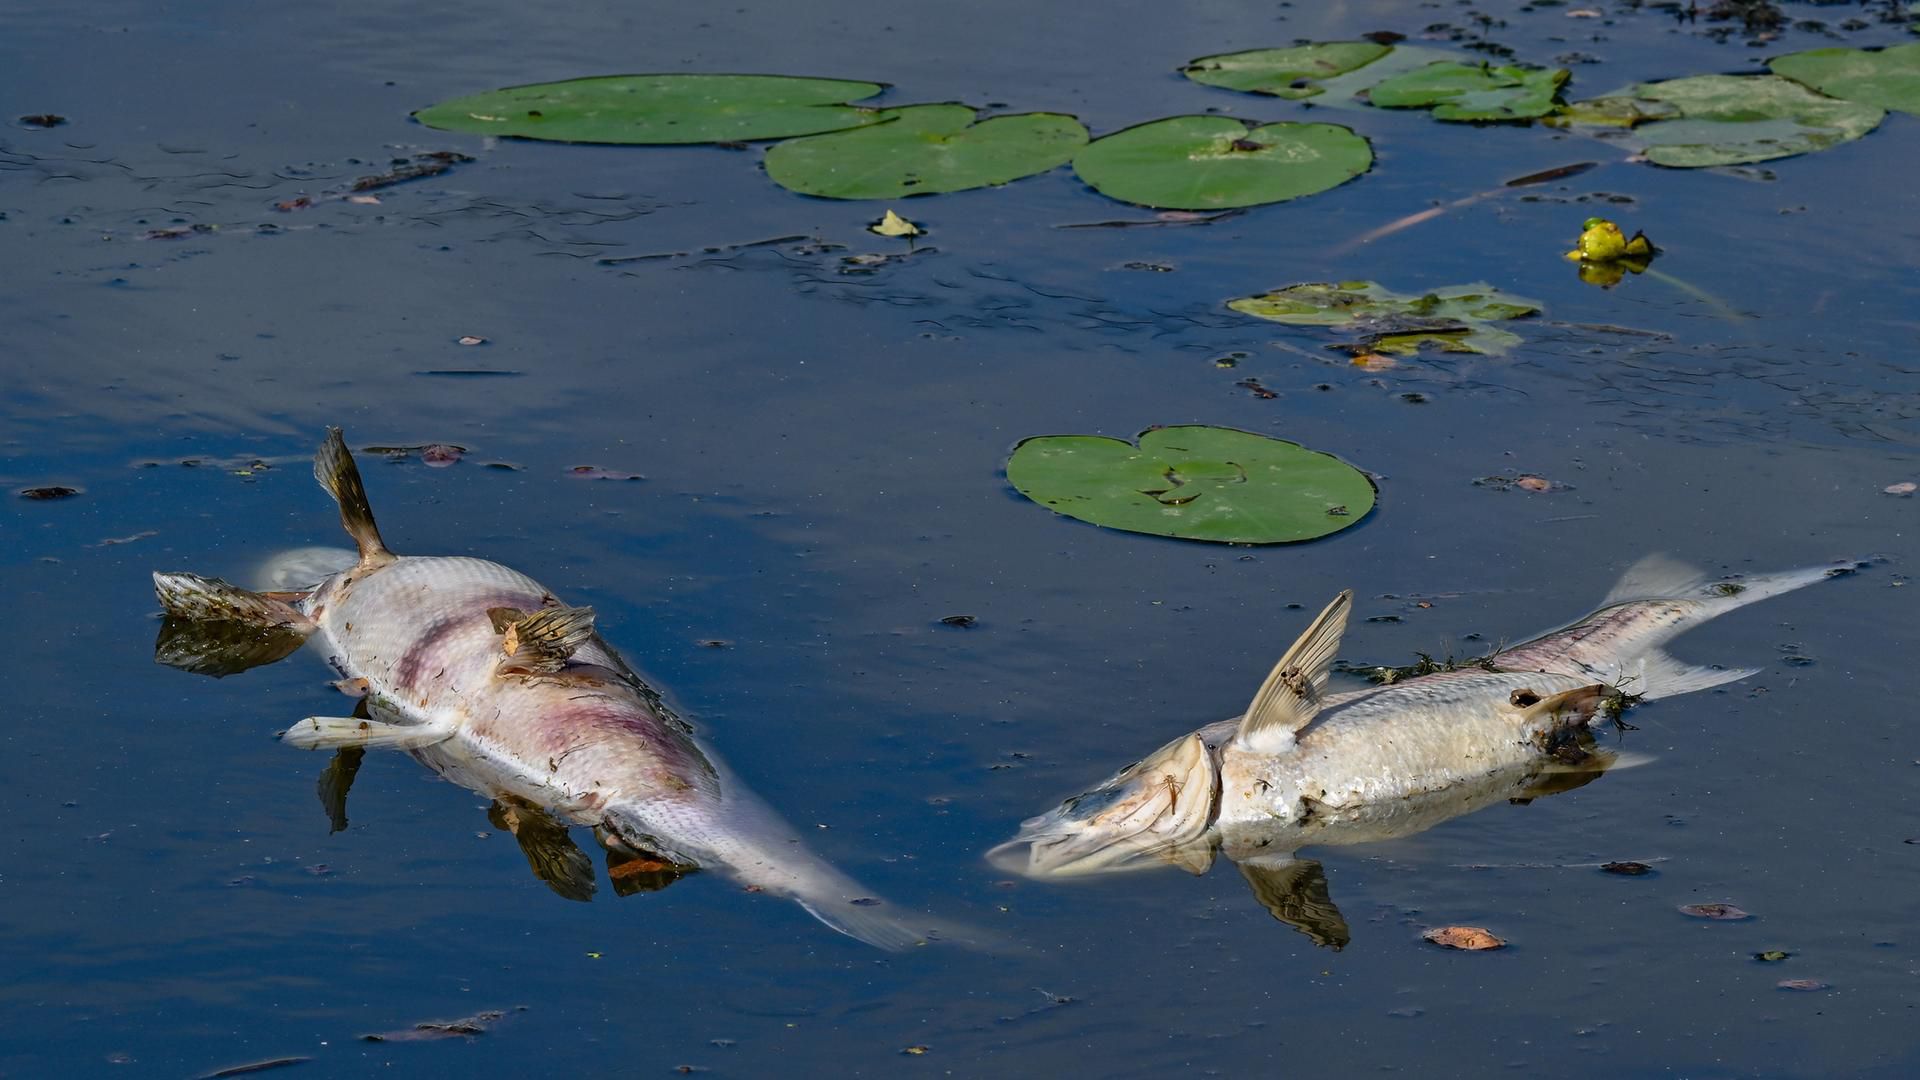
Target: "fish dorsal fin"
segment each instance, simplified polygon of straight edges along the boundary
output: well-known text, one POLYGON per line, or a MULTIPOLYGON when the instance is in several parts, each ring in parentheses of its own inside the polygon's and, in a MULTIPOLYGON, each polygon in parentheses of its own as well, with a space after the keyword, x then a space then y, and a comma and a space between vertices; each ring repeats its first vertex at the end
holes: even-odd
POLYGON ((1291 746, 1294 733, 1308 725, 1322 706, 1330 668, 1343 636, 1351 606, 1351 589, 1339 594, 1280 659, 1257 692, 1241 721, 1234 741, 1239 747, 1261 753, 1279 752, 1291 746))
POLYGON ((396 557, 386 548, 375 523, 361 478, 351 453, 345 444, 341 429, 329 426, 327 436, 315 456, 315 478, 339 506, 343 525, 359 548, 359 568, 372 569, 395 561, 396 557))
MULTIPOLYGON (((587 607, 548 607, 509 623, 503 629, 502 652, 506 655, 498 670, 505 674, 538 674, 558 671, 594 634, 594 611, 587 607)), ((489 614, 498 628, 509 609, 489 609, 489 614)))

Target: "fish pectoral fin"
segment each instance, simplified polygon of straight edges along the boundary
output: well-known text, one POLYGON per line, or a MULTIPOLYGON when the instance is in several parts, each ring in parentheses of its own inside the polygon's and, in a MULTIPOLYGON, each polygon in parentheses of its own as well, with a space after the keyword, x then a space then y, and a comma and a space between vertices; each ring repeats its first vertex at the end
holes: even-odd
POLYGON ((336 749, 349 747, 409 750, 425 748, 446 740, 453 734, 452 726, 439 724, 395 724, 376 720, 351 717, 307 717, 280 734, 281 741, 303 749, 336 749))
MULTIPOLYGON (((546 608, 507 624, 503 630, 502 651, 505 655, 496 671, 501 674, 537 674, 558 671, 594 635, 594 611, 587 607, 554 607, 546 608)), ((490 609, 488 613, 498 627, 510 609, 490 609)))
POLYGON ((1261 753, 1280 752, 1291 746, 1293 734, 1308 725, 1322 707, 1329 672, 1343 636, 1351 606, 1351 589, 1340 593, 1280 659, 1261 686, 1242 719, 1235 740, 1242 748, 1261 753))
POLYGON ((1604 682, 1578 687, 1544 698, 1529 689, 1514 690, 1510 696, 1509 703, 1521 721, 1529 723, 1546 717, 1557 718, 1569 722, 1587 722, 1597 715, 1603 702, 1618 692, 1604 682))
POLYGON ((1256 859, 1241 862, 1239 866, 1256 899, 1273 917, 1309 937, 1317 945, 1338 951, 1351 941, 1350 927, 1330 897, 1322 865, 1316 860, 1283 858, 1278 860, 1256 859))

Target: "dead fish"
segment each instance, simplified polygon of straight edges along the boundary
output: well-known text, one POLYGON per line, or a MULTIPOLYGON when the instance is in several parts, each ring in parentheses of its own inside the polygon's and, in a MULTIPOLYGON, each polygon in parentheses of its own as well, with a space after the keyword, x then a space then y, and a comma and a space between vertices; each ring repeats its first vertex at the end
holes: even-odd
MULTIPOLYGON (((568 606, 538 582, 506 566, 478 558, 399 556, 388 549, 376 526, 357 467, 337 428, 331 428, 315 459, 315 477, 336 501, 358 553, 344 569, 336 563, 306 592, 256 592, 190 573, 155 573, 153 582, 174 634, 162 633, 162 661, 218 675, 278 659, 305 638, 317 642, 342 678, 366 682, 364 716, 308 716, 280 734, 293 747, 348 751, 382 748, 406 751, 450 779, 495 798, 497 815, 515 833, 535 870, 561 894, 581 899, 592 890, 592 867, 544 812, 593 828, 612 855, 673 869, 721 868, 753 890, 791 897, 829 927, 877 947, 897 949, 925 941, 935 921, 895 909, 809 851, 794 832, 747 790, 595 630, 592 609, 568 606)), ((332 562, 323 550, 306 550, 267 572, 279 585, 332 562)), ((343 803, 329 807, 344 822, 343 803)))
POLYGON ((1328 675, 1347 622, 1352 592, 1341 593, 1276 664, 1244 715, 1184 735, 1050 812, 1027 820, 1017 837, 988 853, 996 865, 1034 877, 1054 878, 1169 864, 1204 873, 1218 850, 1270 876, 1308 844, 1356 843, 1410 834, 1484 805, 1584 783, 1617 762, 1588 738, 1589 724, 1639 703, 1729 684, 1758 670, 1691 666, 1664 652, 1663 644, 1686 629, 1740 607, 1856 569, 1855 563, 1719 582, 1659 555, 1635 564, 1595 612, 1560 630, 1493 654, 1480 664, 1346 693, 1328 694, 1328 675))

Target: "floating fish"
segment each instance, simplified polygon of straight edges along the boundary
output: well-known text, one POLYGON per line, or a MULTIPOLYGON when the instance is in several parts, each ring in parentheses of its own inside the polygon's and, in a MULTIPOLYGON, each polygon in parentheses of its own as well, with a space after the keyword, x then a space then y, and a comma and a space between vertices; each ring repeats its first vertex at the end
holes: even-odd
POLYGON ((998 866, 1036 878, 1060 878, 1170 864, 1203 874, 1220 852, 1237 862, 1267 909, 1326 945, 1344 945, 1346 928, 1329 899, 1319 863, 1294 857, 1303 846, 1361 843, 1409 835, 1498 801, 1531 798, 1578 786, 1621 764, 1621 754, 1597 747, 1589 729, 1597 720, 1616 720, 1632 704, 1704 690, 1747 677, 1757 670, 1691 666, 1668 655, 1662 646, 1682 631, 1737 608, 1856 569, 1852 563, 1719 582, 1659 555, 1631 568, 1598 610, 1568 626, 1463 667, 1345 693, 1327 693, 1330 671, 1348 620, 1352 592, 1341 592, 1277 663, 1242 716, 1201 728, 1172 742, 1048 813, 1028 819, 1017 836, 988 854, 998 866))
POLYGON ((293 747, 336 750, 319 788, 336 829, 345 827, 345 794, 365 750, 403 750, 448 779, 494 799, 493 822, 516 835, 532 869, 560 895, 585 900, 595 889, 593 865, 568 837, 567 823, 590 826, 606 849, 616 892, 656 888, 695 868, 723 869, 753 890, 790 897, 831 928, 875 946, 897 949, 925 941, 936 920, 894 909, 818 857, 695 738, 693 732, 596 632, 592 609, 566 606, 538 582, 508 567, 478 558, 399 556, 389 550, 379 534, 354 460, 335 427, 315 457, 315 476, 335 500, 358 550, 342 562, 325 549, 301 549, 264 571, 278 591, 256 592, 190 573, 155 573, 155 588, 168 616, 155 652, 160 662, 218 676, 281 659, 311 638, 361 698, 353 716, 308 716, 280 734, 293 747))

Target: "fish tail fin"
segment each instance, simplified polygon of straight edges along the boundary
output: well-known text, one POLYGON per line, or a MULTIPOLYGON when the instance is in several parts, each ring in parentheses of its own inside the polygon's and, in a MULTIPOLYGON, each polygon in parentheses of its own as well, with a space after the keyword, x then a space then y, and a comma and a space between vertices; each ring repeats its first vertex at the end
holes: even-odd
POLYGON ((396 558, 386 547, 378 531, 358 469, 339 427, 329 427, 327 436, 315 456, 315 478, 338 504, 344 528, 355 541, 359 551, 359 566, 369 569, 392 562, 396 558))
POLYGON ((839 896, 815 898, 795 893, 794 898, 804 910, 829 928, 867 944, 888 951, 898 951, 935 944, 959 944, 976 950, 1004 954, 1016 951, 1021 947, 998 933, 919 912, 906 911, 869 896, 851 900, 839 896))
POLYGON ((1496 656, 1493 662, 1504 669, 1552 671, 1593 678, 1640 698, 1657 699, 1717 687, 1754 674, 1758 669, 1730 669, 1686 664, 1663 651, 1666 643, 1688 629, 1747 605, 1861 569, 1867 563, 1852 561, 1746 577, 1718 578, 1663 555, 1650 555, 1629 568, 1597 611, 1566 628, 1539 637, 1496 656))

